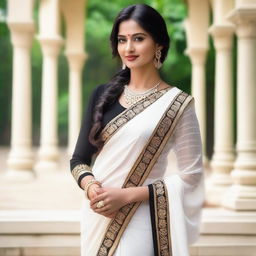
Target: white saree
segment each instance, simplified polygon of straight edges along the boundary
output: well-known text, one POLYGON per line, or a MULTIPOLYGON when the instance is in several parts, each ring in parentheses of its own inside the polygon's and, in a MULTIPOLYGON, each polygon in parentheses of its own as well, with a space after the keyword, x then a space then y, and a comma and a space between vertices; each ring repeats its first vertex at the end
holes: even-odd
POLYGON ((92 171, 96 179, 102 182, 103 187, 119 187, 140 186, 152 184, 150 194, 150 200, 127 205, 121 209, 114 219, 107 218, 92 211, 88 200, 84 199, 82 203, 81 216, 81 256, 111 255, 118 256, 147 256, 160 255, 189 256, 189 244, 193 243, 198 238, 201 213, 204 197, 204 184, 202 164, 201 141, 198 123, 195 113, 193 98, 174 86, 173 88, 163 90, 156 95, 143 102, 139 102, 135 107, 127 109, 109 122, 102 132, 105 143, 94 163, 92 171), (171 150, 175 152, 177 159, 179 172, 165 176, 168 156, 171 150), (162 136, 163 144, 154 135, 162 136), (156 231, 152 228, 155 223, 156 231), (152 229, 155 233, 152 237, 152 229), (163 206, 159 202, 164 202, 163 206))

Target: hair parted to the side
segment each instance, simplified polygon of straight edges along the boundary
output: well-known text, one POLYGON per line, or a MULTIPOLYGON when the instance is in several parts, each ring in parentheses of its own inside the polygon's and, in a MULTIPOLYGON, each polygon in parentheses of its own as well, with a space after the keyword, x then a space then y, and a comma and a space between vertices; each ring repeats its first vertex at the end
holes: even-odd
MULTIPOLYGON (((131 19, 135 21, 147 32, 151 35, 154 41, 163 47, 161 51, 161 57, 160 61, 163 63, 167 55, 169 49, 170 39, 167 30, 166 24, 162 16, 153 8, 145 4, 134 4, 122 9, 115 19, 110 37, 111 46, 112 50, 112 56, 115 57, 119 56, 117 47, 118 45, 118 38, 119 26, 121 22, 131 19)), ((93 124, 89 136, 89 141, 99 149, 103 146, 103 142, 101 136, 99 136, 102 130, 102 120, 105 107, 111 105, 119 98, 122 93, 124 89, 124 85, 129 83, 130 79, 130 70, 127 66, 124 70, 121 70, 115 74, 112 78, 106 85, 106 89, 97 102, 93 116, 93 124)))

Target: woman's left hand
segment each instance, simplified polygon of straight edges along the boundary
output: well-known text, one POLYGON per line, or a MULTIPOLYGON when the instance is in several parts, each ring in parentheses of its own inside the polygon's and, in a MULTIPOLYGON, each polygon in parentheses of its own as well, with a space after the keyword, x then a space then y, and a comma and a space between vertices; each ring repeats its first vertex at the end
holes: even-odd
POLYGON ((92 210, 97 213, 104 215, 104 216, 113 214, 115 212, 125 205, 129 203, 129 197, 126 189, 122 188, 107 188, 103 187, 105 188, 96 188, 98 195, 91 200, 90 205, 92 210), (96 207, 98 202, 100 201, 103 200, 105 206, 98 208, 96 207))

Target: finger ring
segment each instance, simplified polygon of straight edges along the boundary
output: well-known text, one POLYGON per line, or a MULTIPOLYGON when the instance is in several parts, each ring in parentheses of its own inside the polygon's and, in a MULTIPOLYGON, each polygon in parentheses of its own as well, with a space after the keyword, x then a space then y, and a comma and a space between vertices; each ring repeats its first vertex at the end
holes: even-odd
POLYGON ((104 201, 102 200, 98 202, 96 206, 96 208, 101 208, 105 206, 104 201))

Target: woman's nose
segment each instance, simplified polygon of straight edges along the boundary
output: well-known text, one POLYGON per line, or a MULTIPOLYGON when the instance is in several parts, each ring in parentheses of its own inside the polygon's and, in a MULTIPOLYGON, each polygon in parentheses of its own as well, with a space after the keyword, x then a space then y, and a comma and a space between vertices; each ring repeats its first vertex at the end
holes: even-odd
POLYGON ((133 51, 134 50, 134 46, 132 40, 128 40, 126 46, 126 50, 129 51, 133 51))

